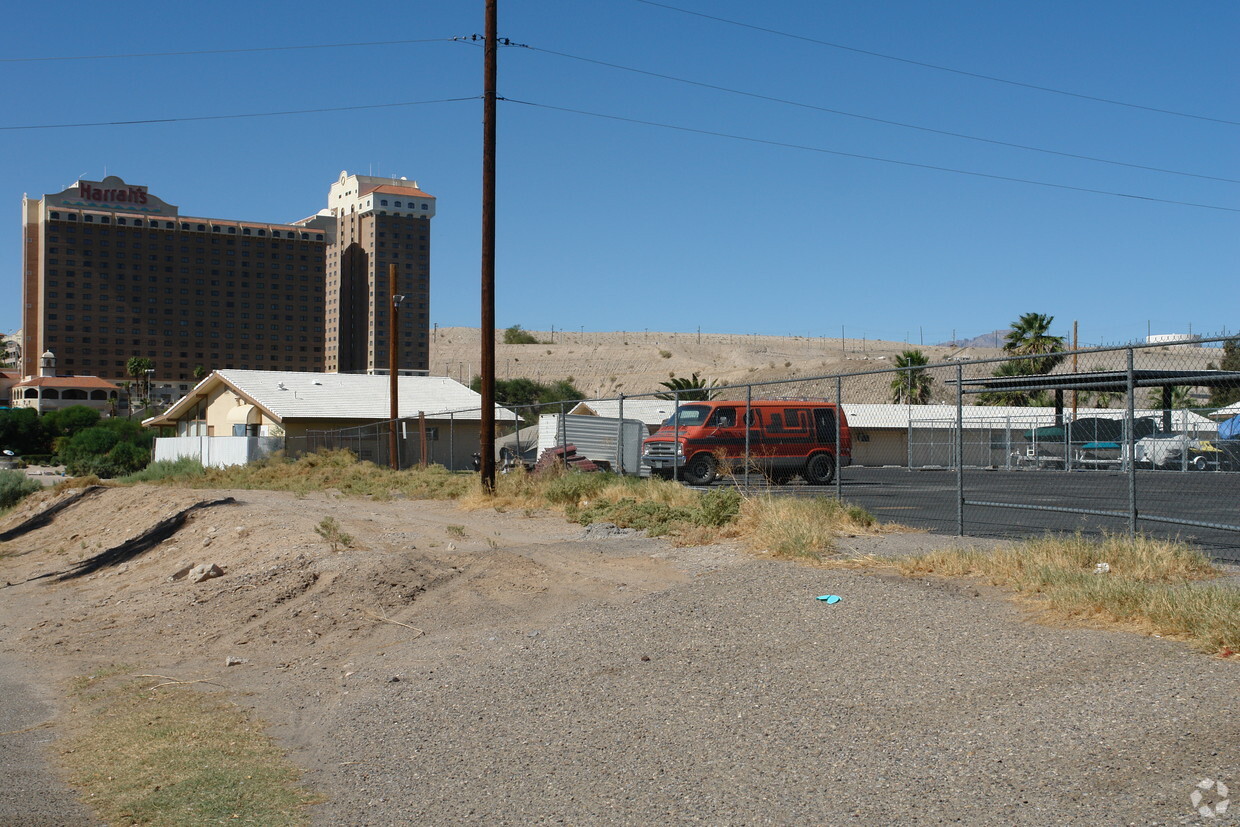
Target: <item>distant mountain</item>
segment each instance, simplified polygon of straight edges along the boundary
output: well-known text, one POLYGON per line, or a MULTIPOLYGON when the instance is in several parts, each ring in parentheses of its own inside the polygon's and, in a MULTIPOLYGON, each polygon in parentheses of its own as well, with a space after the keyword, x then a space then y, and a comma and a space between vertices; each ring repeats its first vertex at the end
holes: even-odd
POLYGON ((941 346, 950 347, 979 347, 1002 348, 1008 329, 998 330, 967 339, 958 339, 951 341, 940 343, 941 346))

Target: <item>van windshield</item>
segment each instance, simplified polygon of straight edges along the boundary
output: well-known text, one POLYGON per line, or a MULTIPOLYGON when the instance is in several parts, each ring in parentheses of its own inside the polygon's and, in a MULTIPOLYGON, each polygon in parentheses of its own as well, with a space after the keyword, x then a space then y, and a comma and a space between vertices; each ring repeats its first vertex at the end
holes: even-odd
POLYGON ((703 425, 711 409, 708 405, 686 405, 680 407, 677 412, 664 423, 665 427, 693 427, 703 425))

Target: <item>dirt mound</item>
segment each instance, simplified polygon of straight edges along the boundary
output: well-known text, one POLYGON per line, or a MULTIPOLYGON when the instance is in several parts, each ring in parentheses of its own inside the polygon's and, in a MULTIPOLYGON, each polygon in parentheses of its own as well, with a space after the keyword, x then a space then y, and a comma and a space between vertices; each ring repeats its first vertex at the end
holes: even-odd
MULTIPOLYGON (((319 661, 328 650, 333 660, 424 635, 460 636, 481 629, 521 627, 589 600, 609 600, 633 591, 663 589, 686 576, 644 549, 640 539, 621 544, 606 538, 576 543, 583 531, 559 517, 459 511, 452 502, 347 500, 327 493, 300 497, 281 492, 249 491, 221 492, 140 486, 108 489, 66 507, 48 524, 0 546, 9 588, 22 590, 35 610, 19 635, 22 648, 41 653, 78 652, 89 662, 223 663, 228 657, 280 668, 319 661), (237 503, 194 510, 173 536, 123 564, 105 567, 68 584, 32 579, 68 569, 128 541, 193 504, 233 496, 237 503), (353 541, 334 549, 314 529, 330 516, 353 541), (202 563, 222 568, 223 576, 197 583, 175 574, 202 563)), ((0 526, 7 529, 72 494, 51 492, 33 497, 0 526)))

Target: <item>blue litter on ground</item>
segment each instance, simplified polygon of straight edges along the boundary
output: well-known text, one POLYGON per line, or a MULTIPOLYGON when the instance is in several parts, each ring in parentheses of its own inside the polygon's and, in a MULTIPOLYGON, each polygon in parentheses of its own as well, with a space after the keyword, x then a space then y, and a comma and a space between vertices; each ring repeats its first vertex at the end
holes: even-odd
POLYGON ((820 595, 815 599, 822 601, 824 601, 829 604, 832 604, 840 602, 842 598, 837 595, 820 595))

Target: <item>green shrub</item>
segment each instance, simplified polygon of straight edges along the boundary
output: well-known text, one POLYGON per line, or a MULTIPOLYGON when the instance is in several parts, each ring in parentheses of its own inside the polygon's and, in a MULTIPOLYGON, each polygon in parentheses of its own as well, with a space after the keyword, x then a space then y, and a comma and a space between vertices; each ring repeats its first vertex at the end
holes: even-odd
POLYGON ((584 500, 592 499, 597 493, 617 479, 615 474, 607 473, 587 473, 570 470, 551 481, 544 490, 544 495, 549 502, 560 505, 575 505, 584 500))
POLYGON ((721 527, 729 524, 737 518, 740 512, 742 497, 738 489, 731 487, 712 489, 702 496, 696 519, 697 524, 712 527, 721 527))
POLYGON ((27 496, 43 489, 41 483, 31 479, 20 471, 7 470, 0 470, 0 509, 8 509, 15 505, 27 496))
POLYGON ((153 482, 174 479, 201 477, 205 475, 205 469, 197 458, 190 457, 183 457, 176 460, 164 460, 152 462, 145 467, 124 477, 120 481, 126 483, 153 482))
POLYGON ((96 426, 84 429, 69 437, 63 437, 57 440, 58 457, 66 466, 67 473, 76 476, 91 474, 106 478, 120 476, 140 470, 149 462, 153 435, 137 424, 124 419, 109 419, 96 426))
POLYGON ((539 341, 529 332, 522 329, 521 325, 517 324, 510 327, 504 330, 503 339, 503 344, 539 344, 539 341))

